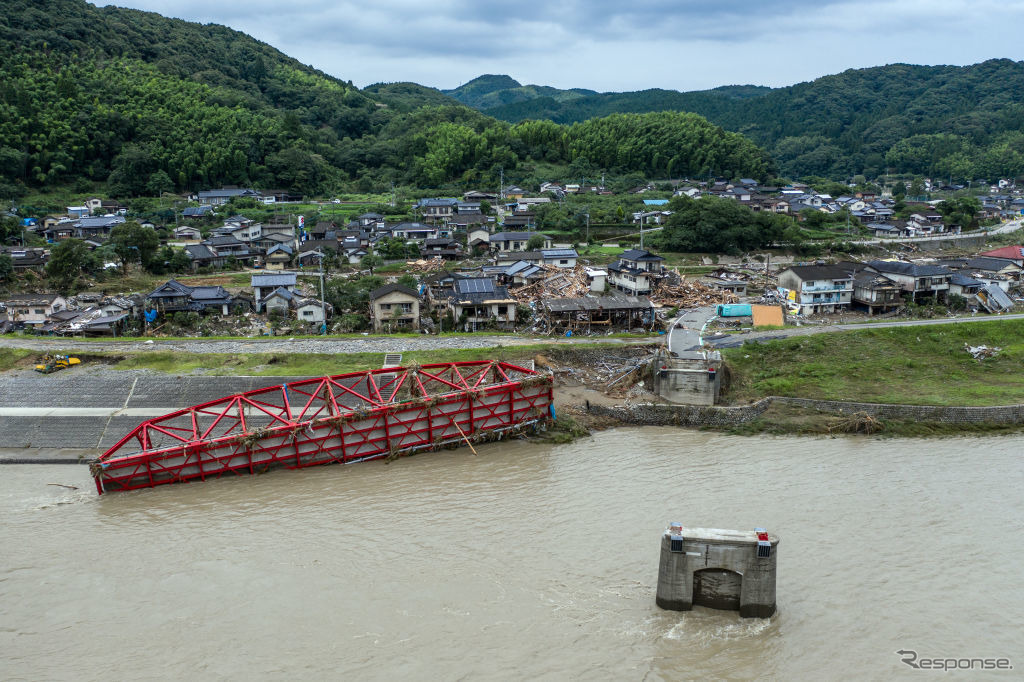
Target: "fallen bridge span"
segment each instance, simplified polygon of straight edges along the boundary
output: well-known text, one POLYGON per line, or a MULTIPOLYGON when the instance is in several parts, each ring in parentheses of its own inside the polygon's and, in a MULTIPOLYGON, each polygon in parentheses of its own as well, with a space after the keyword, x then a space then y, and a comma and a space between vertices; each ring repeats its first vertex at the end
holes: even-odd
POLYGON ((142 422, 89 465, 99 493, 153 487, 158 485, 258 473, 280 467, 294 469, 333 463, 346 463, 401 456, 423 450, 493 439, 542 424, 553 417, 552 376, 505 362, 483 360, 378 369, 303 380, 248 391, 179 410, 142 422))

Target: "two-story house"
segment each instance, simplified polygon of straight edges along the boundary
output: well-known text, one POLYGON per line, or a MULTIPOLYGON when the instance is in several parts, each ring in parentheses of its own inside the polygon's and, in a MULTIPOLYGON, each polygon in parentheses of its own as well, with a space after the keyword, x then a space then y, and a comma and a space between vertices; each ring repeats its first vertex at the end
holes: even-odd
POLYGON ((499 285, 489 277, 455 278, 449 299, 449 308, 455 320, 463 324, 467 331, 475 330, 477 325, 493 322, 505 327, 513 327, 516 317, 516 301, 509 296, 505 285, 499 285))
POLYGON ((261 302, 271 293, 281 287, 291 293, 295 292, 297 281, 297 273, 293 272, 277 272, 275 273, 255 273, 251 275, 250 285, 253 289, 254 297, 258 312, 262 310, 261 302))
POLYGON ((619 260, 609 266, 607 283, 611 286, 630 295, 637 296, 650 294, 653 281, 661 277, 664 272, 664 258, 645 250, 632 249, 623 252, 619 260))
POLYGON ((430 222, 443 222, 451 219, 455 212, 459 201, 453 198, 431 198, 420 200, 413 208, 421 212, 423 220, 430 222))
POLYGON ((428 239, 435 239, 441 236, 440 230, 436 227, 417 222, 404 222, 395 225, 389 229, 392 237, 405 240, 421 242, 428 239))
POLYGON ((792 266, 780 272, 778 279, 779 287, 794 293, 788 298, 799 306, 801 315, 837 313, 851 306, 853 291, 853 276, 848 269, 835 265, 815 265, 813 266, 792 266))
POLYGON ((217 311, 222 315, 228 315, 235 299, 226 290, 219 286, 212 286, 190 287, 171 279, 146 296, 146 300, 157 310, 162 314, 177 312, 204 312, 212 310, 217 311))
POLYGON ((402 329, 419 329, 420 309, 420 297, 418 291, 396 283, 383 286, 370 292, 370 315, 375 331, 402 329))
POLYGON ((41 294, 14 294, 4 301, 7 311, 8 320, 16 324, 22 324, 35 327, 44 325, 53 314, 67 309, 67 300, 62 296, 55 293, 45 293, 41 294))
POLYGON ((904 294, 909 294, 912 301, 916 302, 920 299, 932 297, 937 301, 944 302, 947 297, 953 272, 946 267, 934 265, 922 265, 896 261, 875 260, 867 262, 867 269, 884 275, 895 282, 904 294))

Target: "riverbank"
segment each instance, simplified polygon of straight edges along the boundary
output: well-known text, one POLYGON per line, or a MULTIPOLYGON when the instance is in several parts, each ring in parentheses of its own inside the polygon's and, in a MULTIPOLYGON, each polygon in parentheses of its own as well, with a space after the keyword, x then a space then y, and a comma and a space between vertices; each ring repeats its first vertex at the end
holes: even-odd
POLYGON ((724 432, 735 435, 796 435, 829 436, 861 435, 885 437, 931 437, 1010 434, 1024 432, 1024 404, 982 407, 948 407, 827 401, 772 396, 748 405, 730 406, 694 406, 667 404, 629 404, 615 405, 593 404, 569 409, 583 423, 599 430, 613 426, 672 426, 724 432))
POLYGON ((730 369, 729 388, 723 395, 723 405, 748 404, 769 396, 786 396, 812 399, 942 406, 985 406, 1024 403, 1024 320, 1007 320, 996 324, 985 322, 948 325, 859 330, 750 343, 721 351, 730 369), (978 361, 966 350, 966 346, 1001 348, 993 356, 978 361))

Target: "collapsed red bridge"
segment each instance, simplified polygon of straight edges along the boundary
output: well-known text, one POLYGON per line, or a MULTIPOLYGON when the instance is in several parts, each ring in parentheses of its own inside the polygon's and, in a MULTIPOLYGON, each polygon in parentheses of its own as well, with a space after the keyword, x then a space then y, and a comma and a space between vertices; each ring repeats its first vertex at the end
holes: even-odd
POLYGON ((93 462, 90 468, 99 493, 260 472, 279 467, 294 468, 394 457, 448 445, 491 439, 538 424, 553 417, 552 377, 505 362, 484 360, 370 370, 297 381, 238 394, 180 410, 141 423, 93 462))

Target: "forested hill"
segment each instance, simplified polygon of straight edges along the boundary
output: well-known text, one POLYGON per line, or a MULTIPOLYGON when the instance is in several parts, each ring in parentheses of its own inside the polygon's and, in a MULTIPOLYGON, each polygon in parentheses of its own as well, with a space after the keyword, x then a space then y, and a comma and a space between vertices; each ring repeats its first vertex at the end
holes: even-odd
POLYGON ((479 106, 471 99, 463 98, 458 91, 446 91, 453 97, 496 118, 514 123, 525 119, 546 119, 561 123, 571 123, 615 113, 640 113, 669 110, 698 112, 706 116, 731 109, 733 100, 761 97, 771 92, 771 88, 751 85, 730 85, 702 91, 680 92, 672 90, 658 89, 617 93, 596 93, 584 90, 558 90, 541 86, 529 86, 493 91, 486 96, 490 99, 476 98, 488 106, 479 106), (498 105, 488 103, 501 100, 498 105))
POLYGON ((660 90, 625 93, 608 93, 559 101, 542 97, 484 109, 485 113, 512 122, 533 118, 568 123, 615 112, 671 110, 696 112, 727 129, 743 133, 771 152, 784 174, 794 177, 820 175, 839 179, 862 173, 874 178, 887 172, 920 174, 965 181, 981 177, 989 179, 1024 174, 1024 63, 1003 59, 964 67, 893 65, 847 71, 785 88, 747 90, 730 88, 688 93, 660 90))
MULTIPOLYGON (((596 91, 583 89, 562 90, 547 86, 528 85, 524 86, 509 76, 488 74, 476 78, 454 89, 441 91, 464 105, 480 110, 487 110, 517 103, 543 99, 558 103, 598 95, 596 91)), ((594 116, 587 116, 583 118, 576 118, 569 122, 577 122, 594 116)), ((623 110, 608 111, 608 113, 622 113, 623 110)), ((541 118, 537 116, 525 116, 521 118, 541 118)), ((654 111, 652 108, 644 111, 654 111)))
POLYGON ((188 190, 231 184, 288 189, 307 194, 384 189, 392 182, 423 187, 496 185, 499 168, 511 182, 537 182, 532 173, 588 172, 595 167, 615 173, 720 175, 766 177, 774 170, 770 158, 747 138, 726 132, 694 114, 659 114, 604 119, 566 127, 547 123, 512 126, 465 107, 436 90, 409 83, 379 84, 361 91, 352 84, 317 71, 244 34, 221 26, 196 24, 141 11, 94 6, 82 0, 6 0, 0 19, 0 198, 18 197, 34 187, 71 184, 85 191, 102 182, 115 197, 188 190))

